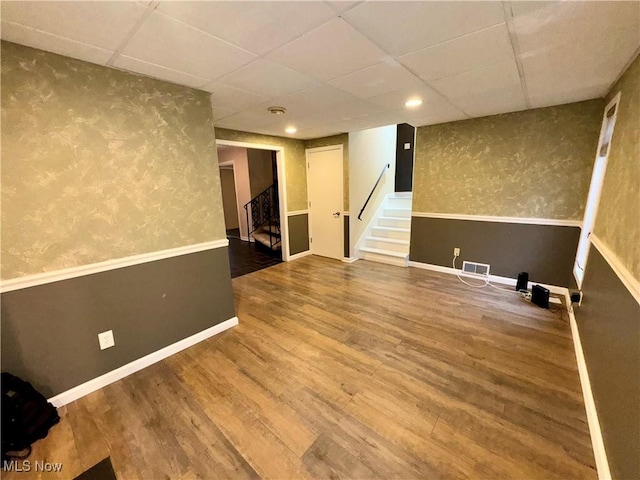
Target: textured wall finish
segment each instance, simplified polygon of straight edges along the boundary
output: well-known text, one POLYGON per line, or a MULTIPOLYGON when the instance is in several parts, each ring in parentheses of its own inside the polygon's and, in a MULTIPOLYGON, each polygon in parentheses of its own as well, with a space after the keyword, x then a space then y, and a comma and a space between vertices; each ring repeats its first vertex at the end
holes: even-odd
POLYGON ((307 149, 337 145, 343 145, 343 194, 344 198, 343 203, 343 207, 345 211, 349 211, 349 135, 345 133, 337 135, 315 139, 305 140, 305 149, 307 149))
POLYGON ((258 144, 280 146, 284 147, 285 159, 286 186, 287 196, 287 209, 290 211, 303 210, 307 209, 306 172, 306 163, 304 142, 300 140, 258 134, 225 129, 220 128, 216 128, 215 132, 217 140, 225 140, 258 144))
POLYGON ((584 102, 417 128, 414 176, 413 211, 519 217, 582 220, 598 138, 603 102, 599 99, 584 102))
POLYGON ((634 61, 608 95, 607 104, 618 92, 622 92, 613 136, 595 228, 595 232, 618 257, 635 278, 640 280, 640 55, 634 61))
POLYGON ((206 93, 9 43, 2 42, 2 278, 7 279, 225 238, 224 223, 211 107, 206 93))

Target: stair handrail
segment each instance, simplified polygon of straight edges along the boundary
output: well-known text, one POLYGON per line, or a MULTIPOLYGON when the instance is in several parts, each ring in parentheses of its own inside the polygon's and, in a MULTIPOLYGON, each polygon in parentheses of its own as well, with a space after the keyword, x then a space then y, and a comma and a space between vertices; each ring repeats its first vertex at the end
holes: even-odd
POLYGON ((358 220, 362 221, 361 216, 363 213, 374 192, 378 185, 382 177, 388 168, 390 168, 390 164, 388 162, 383 168, 379 176, 378 176, 377 180, 370 193, 360 211, 358 216, 358 220))
POLYGON ((279 200, 276 189, 276 184, 274 183, 258 194, 249 201, 244 206, 247 224, 247 235, 248 237, 259 228, 267 223, 270 225, 269 232, 269 238, 270 248, 273 250, 274 240, 280 234, 279 200), (250 225, 249 221, 249 207, 251 207, 251 213, 252 221, 250 225), (271 228, 272 225, 276 227, 276 232, 273 232, 271 228))

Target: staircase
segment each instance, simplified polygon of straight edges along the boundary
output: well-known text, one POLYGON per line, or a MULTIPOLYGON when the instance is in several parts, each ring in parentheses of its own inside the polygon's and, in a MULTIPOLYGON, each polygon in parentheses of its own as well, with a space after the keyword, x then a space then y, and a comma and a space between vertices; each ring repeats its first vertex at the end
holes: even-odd
POLYGON ((405 267, 408 266, 409 256, 412 197, 410 193, 400 194, 395 193, 387 196, 367 232, 364 241, 364 245, 359 248, 360 258, 372 261, 405 267))
POLYGON ((273 184, 244 205, 249 230, 249 238, 263 245, 272 251, 276 251, 281 249, 281 238, 279 208, 277 189, 277 183, 273 184))

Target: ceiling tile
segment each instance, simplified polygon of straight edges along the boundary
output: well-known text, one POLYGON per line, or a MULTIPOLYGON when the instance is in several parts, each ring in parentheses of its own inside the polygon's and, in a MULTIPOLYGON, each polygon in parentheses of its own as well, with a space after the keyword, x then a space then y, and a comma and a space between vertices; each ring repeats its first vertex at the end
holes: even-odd
POLYGON ((220 79, 220 83, 230 86, 232 86, 267 97, 272 97, 281 95, 300 90, 314 83, 314 80, 305 75, 284 67, 268 59, 259 59, 246 66, 220 79))
POLYGON ((421 78, 427 81, 445 77, 480 68, 496 63, 513 60, 513 51, 506 23, 502 23, 458 38, 399 57, 398 61, 415 73, 421 78))
POLYGON ((422 100, 424 105, 431 103, 442 101, 442 97, 433 89, 423 84, 422 84, 417 88, 404 88, 373 97, 368 98, 367 101, 384 109, 391 110, 402 110, 406 108, 405 103, 407 100, 416 98, 422 100))
POLYGON ((511 7, 515 16, 513 20, 514 31, 517 36, 520 52, 524 54, 540 52, 568 43, 583 42, 588 42, 592 44, 603 43, 608 43, 609 37, 619 30, 634 29, 636 39, 640 44, 640 4, 636 1, 611 1, 593 2, 580 1, 572 2, 566 2, 534 3, 535 9, 531 8, 527 9, 527 5, 520 6, 520 2, 512 2, 511 7))
POLYGON ((344 19, 385 51, 395 56, 405 54, 491 26, 505 21, 502 3, 497 1, 477 2, 432 1, 414 2, 375 1, 362 4, 344 14, 344 19))
POLYGON ((283 65, 320 80, 330 80, 378 63, 386 57, 384 53, 341 19, 338 18, 322 26, 287 44, 267 56, 273 60, 283 65))
POLYGON ((504 112, 521 110, 526 108, 526 104, 517 67, 514 61, 507 61, 487 67, 440 79, 429 82, 432 86, 463 112, 474 117, 498 113, 504 112))
POLYGON ((3 19, 1 23, 1 35, 2 39, 8 41, 32 47, 98 64, 105 65, 112 55, 112 51, 106 50, 62 37, 41 31, 8 21, 3 19))
POLYGON ((312 111, 322 109, 340 103, 349 102, 353 100, 353 96, 330 85, 321 83, 294 93, 272 99, 274 103, 285 107, 293 113, 299 113, 312 111))
POLYGON ((194 76, 181 72, 140 60, 123 55, 119 55, 114 63, 114 67, 134 72, 139 73, 170 82, 195 88, 200 88, 208 80, 203 78, 194 76))
POLYGON ((214 80, 248 63, 256 57, 252 54, 247 52, 157 12, 153 12, 123 50, 123 54, 131 57, 186 73, 191 75, 214 80))
POLYGON ((159 4, 158 10, 189 25, 257 54, 262 55, 278 47, 335 17, 335 12, 327 5, 321 2, 310 1, 302 2, 270 1, 227 2, 221 1, 188 1, 182 2, 164 1, 159 4))
POLYGON ((333 80, 328 83, 361 98, 366 98, 379 95, 403 88, 418 88, 424 85, 422 82, 398 63, 390 59, 378 64, 333 80))
POLYGON ((206 86, 204 89, 212 93, 211 98, 211 102, 214 109, 214 115, 217 118, 230 115, 265 102, 268 100, 266 97, 219 83, 214 83, 206 86))
POLYGON ((44 1, 2 1, 0 5, 0 12, 2 20, 20 24, 63 37, 107 50, 115 51, 146 12, 146 6, 136 2, 73 1, 63 2, 54 1, 48 2, 44 1))
POLYGON ((638 31, 634 28, 612 31, 607 42, 594 43, 589 40, 564 45, 538 53, 532 53, 521 56, 528 91, 533 105, 538 106, 565 103, 599 97, 605 95, 618 74, 632 57, 638 46, 638 31))
POLYGON ((226 117, 217 121, 215 126, 226 128, 253 131, 258 127, 274 123, 275 116, 267 111, 267 109, 270 105, 270 103, 264 103, 249 108, 238 113, 226 117))
POLYGON ((338 0, 334 1, 326 1, 324 2, 337 12, 342 13, 353 8, 357 5, 363 3, 363 0, 357 1, 338 0))

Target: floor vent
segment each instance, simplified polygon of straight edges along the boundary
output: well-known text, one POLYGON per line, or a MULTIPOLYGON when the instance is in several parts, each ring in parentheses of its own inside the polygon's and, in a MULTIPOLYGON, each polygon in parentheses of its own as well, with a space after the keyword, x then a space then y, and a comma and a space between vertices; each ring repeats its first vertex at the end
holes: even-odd
POLYGON ((490 265, 481 263, 464 261, 463 264, 462 269, 464 273, 472 274, 480 276, 488 277, 489 275, 490 265))

